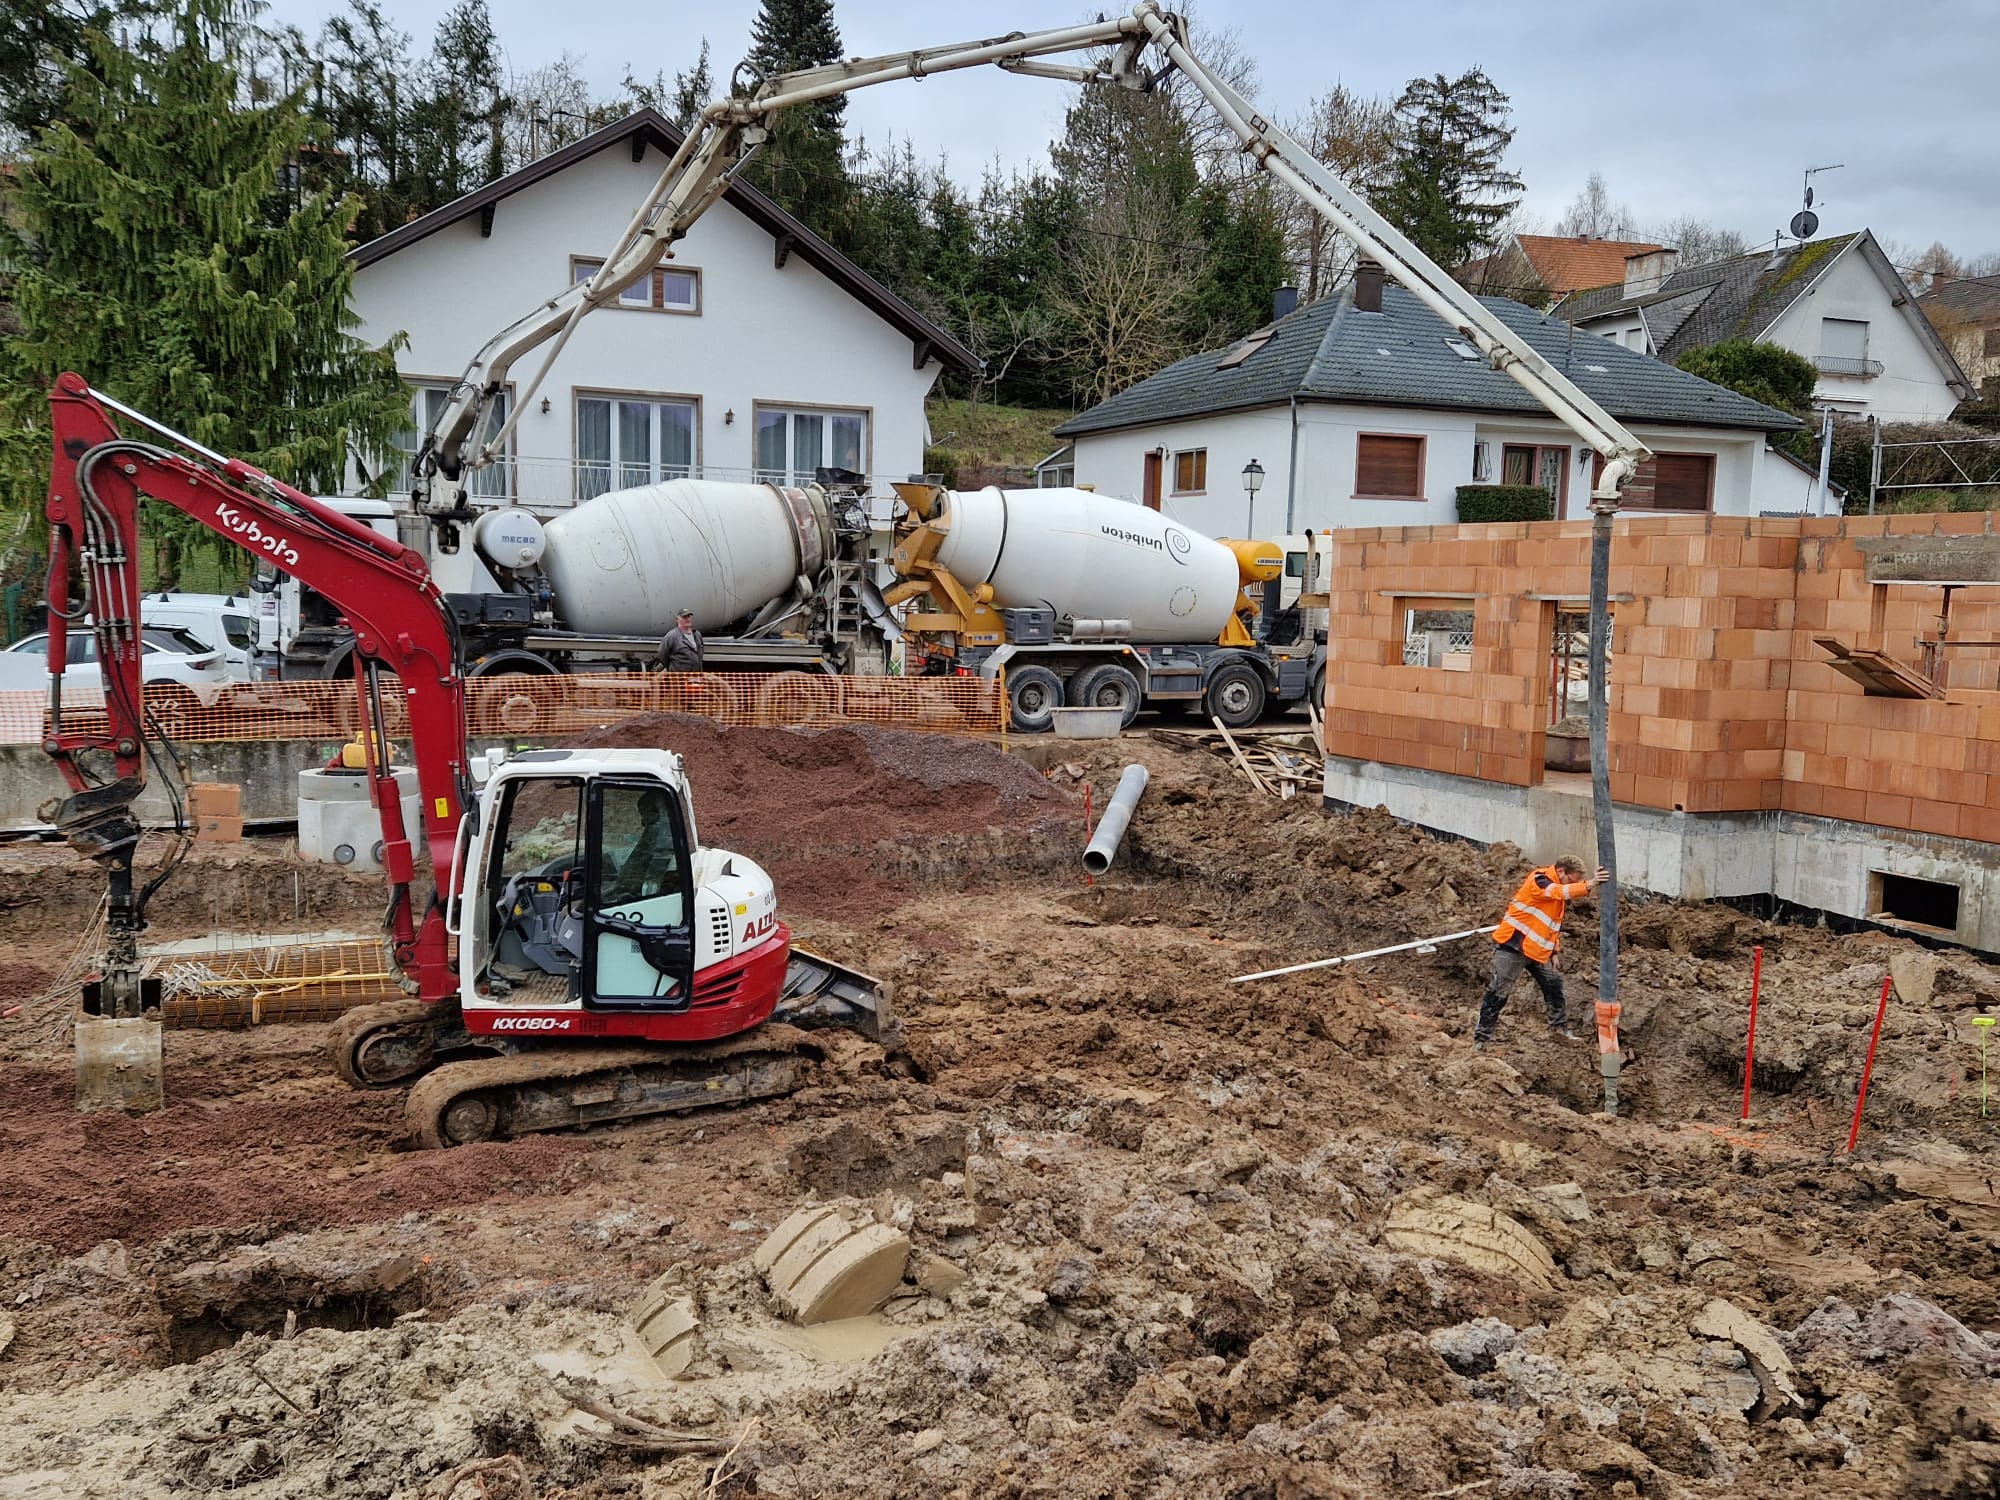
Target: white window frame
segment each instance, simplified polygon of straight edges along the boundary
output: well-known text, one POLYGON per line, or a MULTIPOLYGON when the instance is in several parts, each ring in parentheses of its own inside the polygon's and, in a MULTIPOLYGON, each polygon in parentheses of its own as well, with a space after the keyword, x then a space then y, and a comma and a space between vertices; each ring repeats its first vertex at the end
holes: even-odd
POLYGON ((835 422, 859 421, 858 462, 851 467, 864 475, 872 473, 872 408, 834 407, 758 400, 752 404, 752 457, 756 481, 801 487, 814 481, 814 468, 822 466, 849 467, 831 464, 832 427, 835 422), (785 451, 783 467, 766 464, 763 453, 766 419, 776 417, 784 419, 785 451), (801 467, 799 435, 807 423, 819 422, 819 465, 807 464, 801 467))
POLYGON ((574 471, 574 498, 580 502, 610 491, 700 475, 701 418, 699 397, 687 395, 617 391, 577 388, 572 399, 574 471), (583 408, 586 402, 606 403, 610 451, 604 458, 586 458, 582 451, 584 436, 583 408), (689 454, 686 463, 668 463, 663 459, 664 447, 663 411, 684 410, 688 416, 689 454), (640 462, 625 458, 621 439, 634 407, 647 407, 646 458, 640 462))
POLYGON ((1170 493, 1175 496, 1201 496, 1207 493, 1207 475, 1208 449, 1204 446, 1174 451, 1171 456, 1172 468, 1172 485, 1170 493), (1181 487, 1181 468, 1183 459, 1191 460, 1200 470, 1199 483, 1189 488, 1181 487))
MULTIPOLYGON (((676 266, 658 266, 623 291, 614 306, 621 310, 658 312, 676 315, 699 316, 702 310, 701 277, 700 267, 676 266), (667 299, 668 286, 686 286, 689 298, 684 304, 667 299)), ((571 256, 571 283, 585 282, 603 266, 603 260, 571 256)))

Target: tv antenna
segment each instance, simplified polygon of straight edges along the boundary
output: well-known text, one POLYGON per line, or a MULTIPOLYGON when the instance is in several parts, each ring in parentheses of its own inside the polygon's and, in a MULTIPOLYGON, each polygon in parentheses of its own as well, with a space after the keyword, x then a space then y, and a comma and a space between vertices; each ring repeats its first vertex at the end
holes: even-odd
POLYGON ((1845 164, 1831 164, 1805 169, 1803 183, 1803 207, 1790 221, 1789 230, 1792 236, 1802 241, 1810 239, 1818 230, 1820 222, 1819 217, 1813 210, 1815 196, 1811 181, 1812 177, 1818 173, 1841 169, 1845 164))

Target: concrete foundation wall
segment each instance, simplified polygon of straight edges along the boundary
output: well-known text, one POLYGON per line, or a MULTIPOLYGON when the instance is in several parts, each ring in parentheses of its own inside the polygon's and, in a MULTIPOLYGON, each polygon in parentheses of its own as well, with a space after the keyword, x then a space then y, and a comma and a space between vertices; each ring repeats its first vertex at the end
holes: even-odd
MULTIPOLYGON (((1616 839, 1620 883, 1631 889, 1689 901, 1766 896, 1844 917, 1873 920, 1879 895, 1874 878, 1883 873, 1954 885, 1959 890, 1959 920, 1949 937, 1981 951, 2000 952, 2000 876, 1990 844, 1776 810, 1699 814, 1618 804, 1616 839)), ((1595 859, 1595 828, 1590 799, 1576 791, 1507 785, 1393 765, 1330 756, 1326 763, 1325 801, 1330 808, 1380 806, 1404 821, 1483 844, 1512 842, 1536 865, 1570 854, 1595 859)))
MULTIPOLYGON (((292 822, 298 817, 298 772, 324 766, 339 744, 338 740, 200 741, 183 747, 191 781, 233 784, 242 788, 242 815, 247 823, 292 822)), ((68 789, 49 758, 36 745, 0 745, 0 833, 45 832, 49 827, 37 811, 45 801, 65 795, 68 789)), ((156 774, 149 770, 149 785, 137 804, 140 817, 149 826, 169 826, 172 815, 156 774)), ((477 740, 470 745, 473 753, 532 742, 521 740, 477 740)))

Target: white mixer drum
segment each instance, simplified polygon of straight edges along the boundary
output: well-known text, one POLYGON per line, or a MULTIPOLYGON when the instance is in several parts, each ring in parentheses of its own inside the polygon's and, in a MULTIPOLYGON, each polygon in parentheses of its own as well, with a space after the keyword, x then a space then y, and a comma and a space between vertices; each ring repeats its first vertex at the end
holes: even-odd
POLYGON ((992 488, 971 492, 947 492, 941 500, 950 528, 937 553, 940 562, 968 587, 990 582, 998 607, 1049 607, 1060 617, 1130 620, 1133 642, 1197 642, 1215 639, 1227 623, 1240 590, 1240 572, 1236 558, 1225 546, 1150 509, 1088 491, 1065 487, 1008 491, 992 488))
POLYGON ((663 633, 679 608, 693 611, 698 628, 715 631, 750 614, 789 590, 799 576, 819 569, 824 542, 824 503, 815 491, 783 490, 767 485, 683 479, 604 494, 548 521, 544 570, 553 585, 564 624, 573 631, 640 635, 663 633))

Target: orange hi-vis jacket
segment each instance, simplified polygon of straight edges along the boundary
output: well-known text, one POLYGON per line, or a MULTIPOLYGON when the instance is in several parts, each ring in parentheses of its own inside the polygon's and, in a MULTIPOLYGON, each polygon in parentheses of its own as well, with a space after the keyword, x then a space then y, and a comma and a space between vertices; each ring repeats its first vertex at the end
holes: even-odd
POLYGON ((1524 957, 1536 963, 1547 962, 1560 947, 1560 931, 1568 902, 1587 895, 1591 887, 1584 881, 1564 882, 1555 866, 1533 869, 1512 898, 1502 922, 1493 934, 1495 942, 1505 945, 1518 930, 1522 940, 1521 949, 1524 957))

